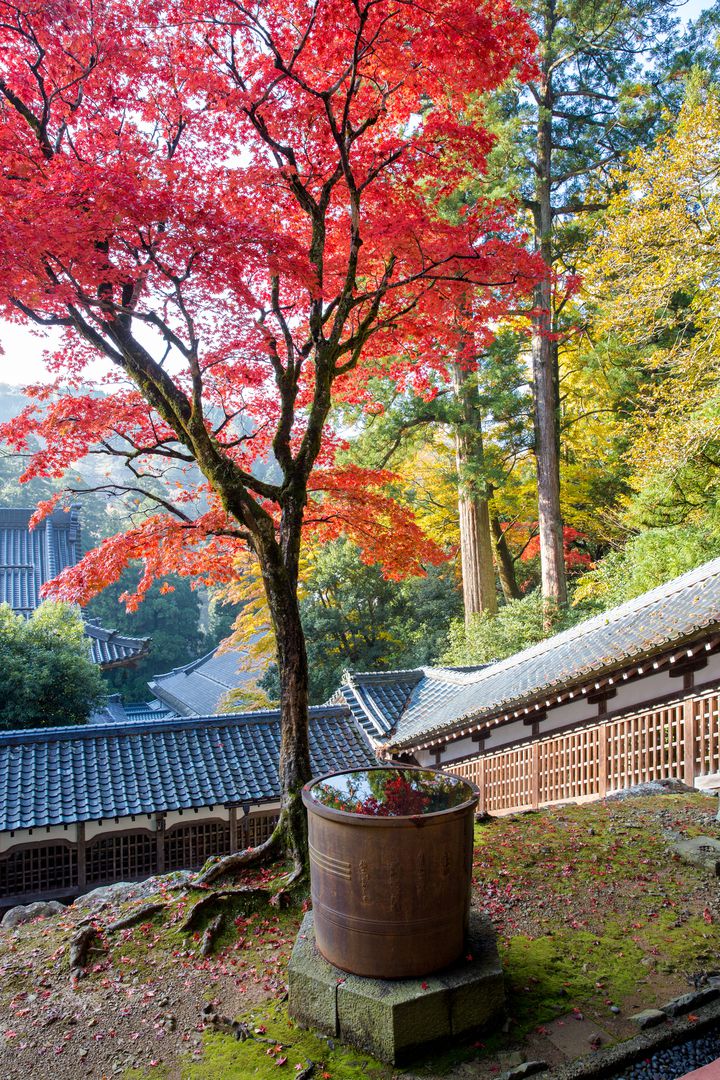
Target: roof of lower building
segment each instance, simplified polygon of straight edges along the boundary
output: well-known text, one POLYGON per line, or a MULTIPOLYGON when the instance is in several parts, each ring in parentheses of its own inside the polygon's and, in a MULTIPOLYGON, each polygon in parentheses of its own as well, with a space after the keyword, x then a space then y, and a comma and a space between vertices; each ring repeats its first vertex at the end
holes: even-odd
POLYGON ((415 688, 423 678, 423 672, 419 670, 357 674, 348 673, 339 692, 349 707, 355 719, 372 738, 388 734, 399 721, 415 688))
POLYGON ((257 679, 259 672, 258 662, 250 659, 246 650, 219 647, 189 664, 164 674, 156 675, 148 684, 150 691, 169 709, 181 716, 204 715, 212 714, 223 707, 224 701, 229 693, 249 685, 257 679))
POLYGON ((173 715, 167 708, 161 706, 159 702, 149 703, 125 703, 120 694, 111 694, 104 705, 91 714, 89 722, 98 725, 118 724, 165 719, 173 715))
MULTIPOLYGON (((161 719, 140 722, 20 731, 0 733, 0 831, 12 830, 224 804, 276 801, 280 794, 278 767, 280 740, 280 713, 272 711, 205 717, 161 719)), ((311 707, 309 731, 311 762, 314 775, 343 769, 377 764, 372 749, 345 706, 311 707)))
MULTIPOLYGON (((29 618, 42 602, 41 588, 64 569, 77 563, 81 556, 80 510, 76 505, 67 510, 56 509, 31 530, 29 525, 34 508, 0 508, 0 604, 7 603, 15 613, 29 618)), ((137 639, 119 634, 117 630, 105 630, 94 620, 86 620, 85 627, 93 661, 105 670, 136 663, 147 655, 149 650, 149 639, 137 639)))
POLYGON ((149 654, 150 646, 150 638, 139 639, 120 634, 117 630, 107 630, 100 626, 96 620, 85 620, 85 634, 90 643, 92 660, 105 670, 136 663, 149 654))
POLYGON ((527 704, 587 679, 590 675, 597 677, 697 637, 703 631, 720 629, 720 559, 714 560, 622 605, 594 617, 503 660, 474 669, 434 668, 378 674, 356 674, 348 677, 342 694, 374 741, 398 749, 409 749, 437 736, 453 734, 470 721, 487 718, 527 704), (405 703, 398 715, 396 702, 405 696, 405 703), (383 703, 392 698, 392 707, 383 703))

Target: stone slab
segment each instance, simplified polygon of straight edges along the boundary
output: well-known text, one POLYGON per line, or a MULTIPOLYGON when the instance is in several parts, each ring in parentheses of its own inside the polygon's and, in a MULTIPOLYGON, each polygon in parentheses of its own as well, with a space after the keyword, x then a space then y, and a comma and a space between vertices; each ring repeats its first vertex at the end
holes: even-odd
POLYGON ((699 836, 673 843, 673 850, 686 862, 709 870, 717 876, 720 876, 720 842, 717 838, 706 836, 699 836))
POLYGON ((574 1059, 585 1055, 598 1045, 607 1044, 613 1041, 611 1035, 595 1023, 582 1019, 577 1019, 575 1015, 571 1013, 545 1025, 549 1039, 557 1049, 569 1059, 574 1059))
POLYGON ((720 989, 716 986, 709 986, 693 992, 679 996, 662 1006, 662 1011, 670 1017, 675 1017, 687 1014, 720 997, 720 989))
POLYGON ((640 1029, 645 1029, 656 1026, 665 1022, 667 1018, 667 1014, 659 1009, 649 1008, 631 1016, 630 1021, 635 1023, 640 1029))
POLYGON ((473 912, 465 956, 456 965, 425 978, 388 980, 366 978, 347 973, 327 962, 318 951, 315 941, 313 915, 309 912, 303 920, 289 963, 289 1013, 304 1026, 314 1028, 369 1052, 381 1060, 394 1064, 410 1059, 432 1044, 486 1027, 503 1012, 504 1000, 503 976, 493 929, 486 917, 473 912))
POLYGON ((338 1036, 337 1011, 337 985, 347 974, 326 961, 319 952, 315 940, 312 912, 308 912, 304 918, 294 944, 288 967, 288 991, 290 1012, 303 1026, 315 1028, 325 1035, 338 1036))

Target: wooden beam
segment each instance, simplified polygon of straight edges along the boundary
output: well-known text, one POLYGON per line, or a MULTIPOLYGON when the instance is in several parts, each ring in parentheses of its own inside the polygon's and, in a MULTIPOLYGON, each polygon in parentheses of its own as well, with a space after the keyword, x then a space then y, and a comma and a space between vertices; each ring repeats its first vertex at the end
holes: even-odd
POLYGON ((87 880, 87 863, 86 859, 87 851, 85 822, 78 822, 77 827, 77 880, 78 888, 85 888, 87 880))
POLYGON ((166 819, 164 813, 156 813, 155 817, 156 833, 156 857, 157 873, 162 875, 165 871, 165 837, 166 819))
POLYGON ((708 658, 707 654, 700 654, 686 660, 680 661, 671 667, 669 674, 669 678, 678 678, 683 677, 688 674, 693 674, 708 666, 708 658))

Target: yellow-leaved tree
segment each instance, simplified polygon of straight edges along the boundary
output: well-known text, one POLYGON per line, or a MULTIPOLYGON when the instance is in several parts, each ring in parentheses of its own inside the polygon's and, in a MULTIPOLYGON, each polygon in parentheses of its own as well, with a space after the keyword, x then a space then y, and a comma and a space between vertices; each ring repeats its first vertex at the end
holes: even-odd
POLYGON ((689 513, 700 495, 720 486, 720 90, 694 78, 674 129, 663 137, 651 151, 637 151, 630 159, 623 192, 612 200, 595 245, 589 283, 603 311, 602 326, 606 334, 617 334, 625 343, 635 345, 647 368, 647 382, 636 413, 636 426, 630 454, 635 487, 653 490, 653 499, 666 499, 677 513, 689 513))

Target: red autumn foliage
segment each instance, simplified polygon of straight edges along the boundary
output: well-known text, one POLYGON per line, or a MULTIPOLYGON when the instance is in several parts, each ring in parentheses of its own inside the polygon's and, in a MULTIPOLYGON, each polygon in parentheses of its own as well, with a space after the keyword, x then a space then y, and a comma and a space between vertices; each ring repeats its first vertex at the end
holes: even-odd
MULTIPOLYGON (((580 546, 586 538, 585 534, 569 526, 563 526, 563 548, 566 568, 571 572, 590 568, 593 562, 591 555, 580 546)), ((540 543, 539 536, 534 536, 529 540, 522 553, 521 557, 522 561, 527 561, 540 556, 540 543)))
POLYGON ((10 447, 32 454, 25 476, 60 476, 87 453, 104 453, 130 466, 129 481, 108 478, 108 495, 122 488, 137 500, 139 519, 124 535, 106 541, 60 578, 55 594, 82 602, 116 578, 131 557, 145 562, 140 596, 155 576, 175 571, 208 581, 228 580, 237 548, 248 544, 259 561, 278 644, 284 721, 281 775, 285 789, 306 778, 306 667, 296 598, 302 528, 326 540, 347 531, 392 575, 413 571, 438 554, 385 492, 388 475, 340 467, 335 457, 344 440, 330 429, 332 400, 365 399, 368 380, 376 370, 425 389, 457 343, 457 310, 472 310, 475 341, 487 341, 493 323, 527 294, 543 270, 518 242, 509 207, 481 200, 456 223, 443 212, 443 198, 483 171, 492 137, 464 119, 469 100, 499 85, 513 71, 530 72, 535 40, 525 18, 506 0, 262 0, 53 0, 41 5, 0 0, 0 155, 0 315, 39 326, 60 328, 63 342, 47 362, 56 384, 34 390, 34 403, 0 433, 10 447), (288 755, 305 765, 286 771, 288 755), (89 366, 100 355, 105 374, 89 366))
MULTIPOLYGON (((4 2, 0 41, 7 66, 0 95, 0 140, 5 168, 0 193, 0 305, 4 316, 63 326, 66 342, 48 363, 59 375, 55 387, 34 387, 35 404, 0 432, 9 446, 26 452, 34 436, 42 440, 24 475, 62 477, 68 467, 103 444, 131 451, 147 472, 157 471, 177 449, 178 429, 126 363, 128 340, 111 328, 122 319, 155 360, 169 346, 168 379, 188 401, 201 383, 203 422, 226 456, 244 470, 269 455, 283 420, 278 356, 284 369, 295 359, 293 416, 287 442, 290 454, 300 451, 318 384, 305 345, 313 315, 321 312, 324 332, 343 334, 334 392, 341 398, 359 396, 377 360, 392 354, 391 373, 422 388, 452 345, 446 313, 467 285, 482 285, 473 303, 479 336, 527 285, 536 269, 512 240, 506 207, 481 203, 454 226, 437 213, 437 202, 469 176, 483 171, 492 136, 460 119, 467 96, 496 86, 514 67, 527 68, 534 39, 523 18, 507 3, 353 4, 345 0, 310 5, 285 1, 247 7, 234 1, 127 4, 73 0, 39 7, 4 2), (345 325, 335 325, 332 308, 346 283, 352 251, 352 191, 362 192, 362 236, 345 325), (313 256, 313 207, 327 201, 322 268, 313 256), (87 365, 98 350, 114 363, 112 372, 88 384, 87 365), (240 440, 231 421, 241 413, 254 426, 252 437, 240 440), (360 341, 367 319, 372 325, 371 339, 360 341), (390 279, 378 305, 378 285, 390 279)), ((355 523, 368 559, 382 558, 394 575, 439 555, 381 492, 385 477, 332 468, 337 441, 330 438, 319 453, 312 485, 320 504, 307 518, 324 539, 355 523)), ((201 556, 197 550, 215 530, 230 531, 219 506, 208 515, 193 508, 213 490, 171 500, 188 504, 186 521, 153 521, 127 533, 125 553, 158 567, 225 578, 233 544, 229 535, 201 556)), ((116 541, 65 578, 58 595, 82 600, 110 581, 126 562, 116 541)))

